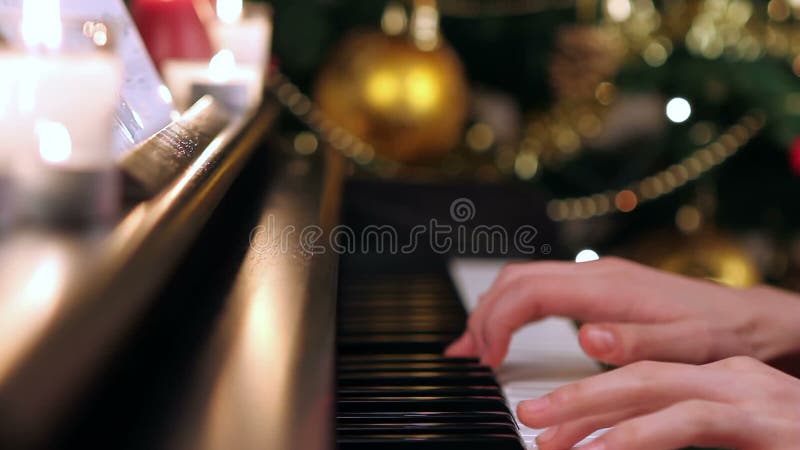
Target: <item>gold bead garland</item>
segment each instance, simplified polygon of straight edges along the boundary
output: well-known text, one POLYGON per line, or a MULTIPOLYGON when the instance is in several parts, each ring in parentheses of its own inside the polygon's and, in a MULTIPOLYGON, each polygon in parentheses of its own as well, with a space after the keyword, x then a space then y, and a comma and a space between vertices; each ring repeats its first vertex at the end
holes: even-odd
POLYGON ((339 151, 345 156, 361 165, 370 164, 375 158, 374 148, 325 117, 309 97, 305 94, 283 74, 278 71, 270 75, 274 81, 270 84, 270 89, 278 100, 284 106, 296 117, 312 130, 318 134, 335 149, 339 151))
MULTIPOLYGON (((546 207, 550 218, 556 221, 584 220, 617 212, 631 212, 642 204, 665 196, 695 180, 721 164, 735 154, 761 130, 765 123, 765 114, 760 111, 753 111, 746 114, 708 145, 697 150, 679 162, 657 173, 630 184, 624 189, 607 191, 579 197, 551 200, 546 207)), ((381 176, 392 176, 402 164, 381 158, 375 154, 374 148, 324 116, 309 98, 283 74, 277 72, 272 75, 271 90, 279 101, 296 117, 338 151, 361 166, 367 166, 381 176)))
POLYGON ((631 212, 643 203, 651 201, 671 193, 703 175, 724 162, 739 151, 745 144, 763 128, 765 121, 764 114, 758 110, 744 115, 740 120, 710 144, 697 150, 679 162, 662 171, 630 184, 626 188, 619 190, 611 190, 601 193, 579 197, 553 200, 548 203, 547 210, 549 217, 556 221, 582 220, 609 214, 616 211, 631 212))

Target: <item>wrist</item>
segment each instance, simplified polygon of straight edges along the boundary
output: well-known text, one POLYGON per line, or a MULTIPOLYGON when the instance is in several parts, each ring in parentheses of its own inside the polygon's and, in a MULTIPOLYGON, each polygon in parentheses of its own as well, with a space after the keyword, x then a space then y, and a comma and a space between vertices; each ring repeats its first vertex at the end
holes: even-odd
POLYGON ((768 361, 800 351, 800 295, 768 286, 763 285, 747 289, 744 293, 747 301, 754 305, 754 314, 757 318, 751 337, 751 345, 753 352, 753 356, 763 361, 768 361))

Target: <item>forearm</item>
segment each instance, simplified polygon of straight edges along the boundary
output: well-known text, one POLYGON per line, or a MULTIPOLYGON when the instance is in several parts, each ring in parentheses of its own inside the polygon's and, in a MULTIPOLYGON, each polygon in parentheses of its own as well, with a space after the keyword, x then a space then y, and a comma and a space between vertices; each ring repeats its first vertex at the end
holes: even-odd
POLYGON ((757 286, 746 291, 748 299, 756 304, 758 318, 753 343, 754 356, 763 361, 770 361, 786 355, 800 353, 800 295, 787 291, 767 286, 757 286))

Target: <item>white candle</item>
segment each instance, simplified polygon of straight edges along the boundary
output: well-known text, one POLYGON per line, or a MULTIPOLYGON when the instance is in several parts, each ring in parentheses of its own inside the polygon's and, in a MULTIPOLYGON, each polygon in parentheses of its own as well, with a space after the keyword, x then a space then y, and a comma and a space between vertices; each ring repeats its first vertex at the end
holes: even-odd
MULTIPOLYGON (((105 174, 113 171, 114 160, 111 145, 115 112, 122 81, 122 66, 116 58, 99 50, 71 53, 61 49, 63 24, 61 20, 58 0, 27 1, 23 2, 22 39, 26 48, 24 52, 7 50, 0 53, 0 63, 5 74, 0 81, 0 118, 4 140, 0 144, 10 160, 10 170, 17 203, 23 216, 32 210, 48 215, 48 208, 61 208, 64 203, 102 209, 102 214, 111 214, 115 204, 113 186, 108 187, 109 192, 74 191, 75 187, 93 185, 92 189, 105 189, 94 181, 85 182, 78 174, 105 174), (69 174, 67 182, 63 174, 69 174)), ((104 24, 80 23, 75 26, 99 47, 108 43, 108 29, 104 24)), ((103 175, 95 178, 108 178, 103 175)))
POLYGON ((0 236, 8 226, 11 220, 11 201, 9 185, 9 180, 5 172, 5 168, 0 168, 0 236))
POLYGON ((262 92, 262 79, 256 67, 249 65, 239 64, 235 59, 232 52, 228 50, 222 50, 209 62, 186 61, 180 60, 169 60, 164 63, 163 70, 164 79, 171 91, 177 107, 183 110, 187 109, 202 95, 209 94, 213 96, 235 114, 241 114, 251 109, 259 104, 262 92))
POLYGON ((216 6, 217 18, 210 26, 210 32, 213 43, 218 50, 227 49, 232 51, 238 63, 257 67, 262 75, 267 73, 272 35, 272 28, 271 19, 268 8, 264 5, 248 4, 246 9, 242 0, 217 0, 216 6))
POLYGON ((6 53, 0 55, 0 60, 4 66, 9 68, 16 78, 10 104, 3 113, 7 129, 6 149, 14 161, 14 166, 23 163, 26 170, 35 170, 32 166, 43 163, 78 169, 104 168, 112 165, 114 161, 110 146, 114 116, 121 84, 121 68, 117 61, 108 55, 53 55, 41 56, 6 53), (48 133, 35 132, 41 123, 57 123, 67 131, 71 142, 70 154, 56 157, 38 147, 48 133))

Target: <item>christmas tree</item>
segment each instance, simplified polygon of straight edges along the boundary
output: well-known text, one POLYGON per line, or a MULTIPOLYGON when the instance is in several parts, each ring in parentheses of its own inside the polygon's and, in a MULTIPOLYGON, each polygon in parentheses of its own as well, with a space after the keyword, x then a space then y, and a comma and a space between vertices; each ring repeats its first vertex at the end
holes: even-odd
MULTIPOLYGON (((800 11, 785 1, 713 0, 653 2, 649 0, 586 1, 457 0, 433 2, 279 1, 272 2, 276 12, 275 52, 284 75, 283 99, 305 123, 363 167, 363 172, 386 177, 443 177, 499 183, 524 183, 554 196, 547 206, 548 215, 561 226, 566 245, 574 251, 590 246, 602 253, 619 253, 651 264, 736 285, 747 285, 762 279, 788 286, 798 286, 800 211, 793 200, 800 194, 800 143, 794 139, 800 130, 800 61, 795 18, 800 11), (324 96, 369 83, 373 72, 386 69, 379 60, 351 62, 367 49, 397 55, 403 52, 383 41, 394 35, 413 35, 429 11, 444 40, 434 45, 461 61, 466 82, 460 86, 456 69, 433 70, 444 86, 458 85, 469 104, 456 125, 460 134, 389 149, 393 130, 363 126, 374 112, 407 124, 412 110, 377 111, 372 103, 359 123, 339 105, 346 102, 324 96)), ((448 116, 460 118, 461 99, 446 91, 448 116)), ((386 94, 388 80, 375 91, 386 94)), ((412 127, 418 134, 433 133, 412 127)))

